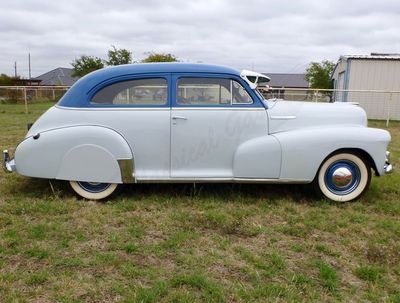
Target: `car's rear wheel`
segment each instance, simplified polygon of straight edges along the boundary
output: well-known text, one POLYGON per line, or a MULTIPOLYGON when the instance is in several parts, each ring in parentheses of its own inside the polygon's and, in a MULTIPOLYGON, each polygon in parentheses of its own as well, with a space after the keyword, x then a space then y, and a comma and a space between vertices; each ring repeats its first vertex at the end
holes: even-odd
POLYGON ((314 181, 314 184, 318 192, 328 199, 333 201, 342 202, 350 201, 358 198, 368 189, 371 178, 371 169, 364 159, 360 155, 349 153, 339 153, 331 156, 322 164, 314 181))
POLYGON ((112 194, 117 188, 118 184, 114 183, 87 182, 77 181, 70 181, 70 184, 73 190, 80 196, 87 199, 92 200, 100 200, 106 198, 112 194))

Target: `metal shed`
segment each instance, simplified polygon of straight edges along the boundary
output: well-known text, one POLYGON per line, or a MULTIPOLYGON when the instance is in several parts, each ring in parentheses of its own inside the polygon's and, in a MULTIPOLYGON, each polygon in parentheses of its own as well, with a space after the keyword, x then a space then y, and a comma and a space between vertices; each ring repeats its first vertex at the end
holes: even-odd
POLYGON ((349 55, 340 57, 332 75, 335 91, 334 100, 338 102, 358 102, 366 111, 369 119, 391 119, 400 120, 400 54, 387 54, 371 53, 371 55, 349 55))

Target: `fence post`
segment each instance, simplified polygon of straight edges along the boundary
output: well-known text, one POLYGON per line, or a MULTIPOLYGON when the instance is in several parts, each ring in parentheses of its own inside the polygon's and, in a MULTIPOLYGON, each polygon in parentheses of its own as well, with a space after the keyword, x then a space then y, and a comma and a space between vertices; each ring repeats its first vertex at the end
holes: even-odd
POLYGON ((319 92, 317 89, 315 92, 315 102, 318 102, 318 98, 319 92))
POLYGON ((390 115, 390 108, 392 101, 392 91, 391 93, 390 91, 389 98, 387 105, 387 114, 386 127, 389 127, 390 115))
POLYGON ((25 86, 23 89, 24 96, 25 110, 25 114, 28 114, 28 110, 27 95, 27 91, 25 86))
POLYGON ((53 96, 53 100, 54 102, 56 98, 55 95, 55 90, 53 87, 52 92, 53 96))

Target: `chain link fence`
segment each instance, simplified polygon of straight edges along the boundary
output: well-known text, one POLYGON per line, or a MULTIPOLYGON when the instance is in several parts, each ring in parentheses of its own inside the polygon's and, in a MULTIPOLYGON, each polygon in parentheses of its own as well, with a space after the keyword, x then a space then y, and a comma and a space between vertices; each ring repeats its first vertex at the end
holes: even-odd
POLYGON ((306 89, 284 88, 269 88, 267 89, 262 89, 261 92, 266 99, 278 99, 296 101, 319 102, 350 102, 359 104, 367 113, 368 119, 385 120, 388 124, 390 120, 400 120, 400 91, 363 90, 339 90, 317 89, 306 89))
MULTIPOLYGON (((315 89, 277 88, 270 88, 266 89, 259 89, 266 99, 278 99, 296 101, 319 102, 349 102, 358 103, 367 113, 369 119, 385 120, 388 124, 390 120, 400 120, 400 91, 361 90, 337 90, 315 89)), ((25 111, 28 112, 29 104, 40 102, 48 102, 50 101, 57 102, 69 88, 68 86, 0 86, 0 103, 19 103, 25 105, 25 111)))
POLYGON ((29 104, 41 102, 47 102, 51 101, 56 102, 60 99, 69 88, 69 86, 0 86, 0 103, 17 103, 25 105, 25 111, 28 112, 29 104))

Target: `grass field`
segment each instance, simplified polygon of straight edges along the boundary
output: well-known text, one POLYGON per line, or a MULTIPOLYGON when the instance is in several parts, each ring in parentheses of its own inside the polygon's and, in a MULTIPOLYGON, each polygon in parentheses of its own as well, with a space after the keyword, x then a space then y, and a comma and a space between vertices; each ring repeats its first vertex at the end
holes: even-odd
MULTIPOLYGON (((61 182, 52 182, 53 191, 48 181, 23 177, 13 174, 0 173, 0 302, 300 302, 304 301, 323 302, 400 302, 400 174, 395 171, 392 175, 373 179, 371 189, 357 202, 337 204, 320 200, 311 194, 307 186, 225 185, 132 185, 108 202, 96 203, 77 199, 67 185, 61 182)), ((35 120, 51 103, 31 105, 27 116, 22 105, 0 105, 0 147, 13 149, 26 133, 26 122, 35 120)), ((393 139, 391 147, 393 163, 399 163, 400 151, 400 123, 392 122, 389 129, 393 139)), ((384 123, 373 121, 369 125, 384 128, 384 123)))

